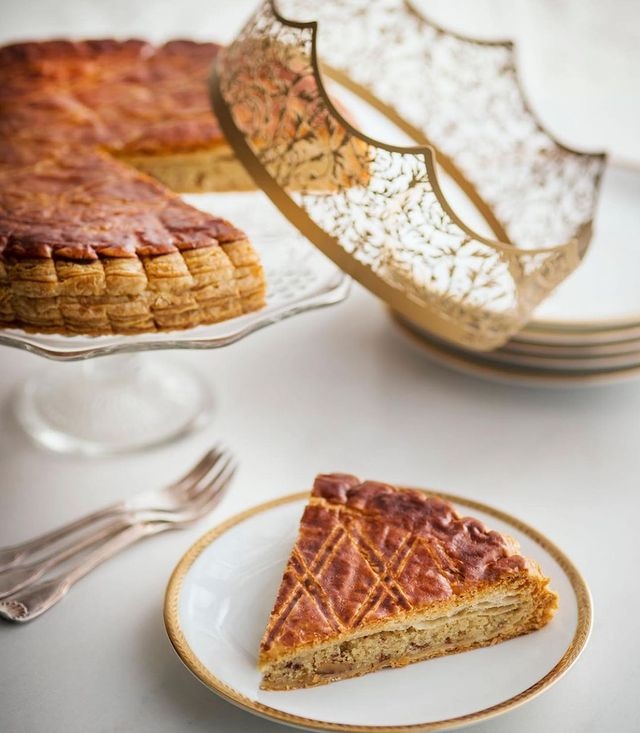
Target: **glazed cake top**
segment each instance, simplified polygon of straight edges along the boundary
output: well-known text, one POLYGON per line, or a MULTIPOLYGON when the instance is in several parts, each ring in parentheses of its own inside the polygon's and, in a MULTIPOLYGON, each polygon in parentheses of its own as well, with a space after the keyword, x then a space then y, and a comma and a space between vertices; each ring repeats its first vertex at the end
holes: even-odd
POLYGON ((140 255, 155 255, 237 239, 245 236, 227 222, 195 210, 153 180, 117 160, 114 156, 185 152, 219 145, 225 141, 210 107, 206 80, 220 47, 215 44, 176 40, 157 47, 140 40, 100 40, 75 42, 61 40, 20 43, 0 48, 0 254, 15 259, 56 257, 87 262, 100 257, 134 257, 140 255))
POLYGON ((133 154, 195 149, 224 141, 219 125, 211 110, 206 82, 212 64, 221 48, 218 44, 176 40, 157 47, 140 40, 100 40, 78 41, 55 40, 20 43, 0 48, 0 90, 2 139, 13 145, 38 141, 97 146, 133 154))
POLYGON ((449 502, 419 491, 404 489, 343 474, 317 476, 300 524, 298 537, 287 565, 275 604, 261 644, 261 661, 295 652, 298 648, 339 637, 362 626, 375 625, 396 616, 401 617, 436 602, 446 601, 486 583, 494 583, 514 572, 539 573, 538 567, 521 556, 515 541, 487 528, 474 518, 460 516, 449 502))

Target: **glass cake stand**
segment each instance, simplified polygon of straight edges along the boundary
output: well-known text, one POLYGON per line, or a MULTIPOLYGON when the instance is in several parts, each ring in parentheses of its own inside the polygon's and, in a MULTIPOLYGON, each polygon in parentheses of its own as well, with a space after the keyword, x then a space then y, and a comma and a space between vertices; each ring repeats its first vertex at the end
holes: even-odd
POLYGON ((179 331, 135 335, 94 337, 30 334, 18 329, 0 329, 0 344, 24 350, 57 362, 37 371, 20 384, 14 395, 14 413, 20 425, 38 443, 56 451, 95 455, 104 455, 143 449, 170 441, 204 424, 211 417, 213 402, 210 385, 188 366, 152 352, 171 349, 206 349, 226 347, 269 325, 303 312, 341 302, 349 293, 350 279, 280 216, 262 193, 212 194, 185 196, 194 205, 240 223, 249 235, 263 262, 268 283, 267 304, 262 310, 216 324, 179 331))

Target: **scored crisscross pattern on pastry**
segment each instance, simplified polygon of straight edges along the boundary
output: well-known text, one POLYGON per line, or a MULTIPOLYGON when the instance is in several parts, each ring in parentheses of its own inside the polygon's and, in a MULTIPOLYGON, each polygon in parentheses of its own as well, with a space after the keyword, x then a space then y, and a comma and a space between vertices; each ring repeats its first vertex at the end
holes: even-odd
POLYGON ((357 628, 407 614, 428 604, 449 599, 480 585, 523 570, 536 572, 529 562, 515 551, 509 539, 485 528, 478 520, 460 517, 449 503, 417 491, 400 490, 375 482, 361 482, 353 476, 336 474, 317 477, 310 501, 302 518, 298 537, 286 569, 261 647, 261 659, 265 660, 309 644, 338 637, 357 628))
POLYGON ((295 578, 296 583, 290 595, 284 603, 279 623, 284 623, 288 614, 302 594, 306 594, 334 629, 340 631, 360 623, 370 611, 374 611, 386 595, 394 608, 410 610, 411 604, 397 580, 412 554, 416 539, 407 534, 400 542, 391 557, 385 559, 375 549, 362 530, 349 529, 348 524, 338 521, 309 565, 298 547, 293 548, 289 569, 295 578), (341 561, 355 548, 371 574, 371 584, 366 596, 355 609, 349 611, 350 617, 336 611, 330 594, 319 580, 323 576, 323 572, 334 560, 341 561), (351 547, 342 548, 341 555, 341 545, 350 543, 351 547))

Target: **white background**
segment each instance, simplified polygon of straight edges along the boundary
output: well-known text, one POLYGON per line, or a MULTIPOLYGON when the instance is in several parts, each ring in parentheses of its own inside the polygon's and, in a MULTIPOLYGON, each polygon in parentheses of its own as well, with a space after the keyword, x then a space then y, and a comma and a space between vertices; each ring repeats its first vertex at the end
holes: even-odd
MULTIPOLYGON (((284 729, 241 712, 204 689, 177 661, 164 632, 161 613, 163 591, 170 571, 186 548, 209 527, 250 504, 308 487, 316 471, 341 470, 399 483, 430 486, 490 503, 526 520, 560 545, 583 571, 595 598, 595 623, 593 639, 576 667, 550 691, 524 707, 475 729, 479 731, 562 731, 568 733, 640 729, 640 656, 637 522, 640 512, 640 383, 584 390, 546 391, 495 385, 453 374, 431 365, 394 329, 381 305, 357 287, 347 304, 272 327, 227 350, 176 355, 201 370, 218 394, 215 423, 193 438, 156 451, 121 458, 86 460, 49 454, 33 446, 15 426, 9 410, 9 396, 25 374, 53 366, 31 355, 0 349, 0 544, 13 543, 142 488, 159 486, 188 467, 211 442, 222 437, 238 454, 242 466, 232 489, 214 515, 191 530, 150 539, 107 564, 77 586, 63 603, 34 623, 23 627, 0 626, 0 730, 4 733, 76 731, 276 731, 284 729)), ((457 30, 488 36, 520 37, 527 93, 552 131, 575 145, 611 149, 617 157, 639 161, 640 11, 633 1, 433 0, 421 4, 435 19, 457 30)), ((179 36, 230 40, 253 2, 40 2, 0 4, 0 32, 6 40, 58 36, 136 35, 158 39, 179 36)))

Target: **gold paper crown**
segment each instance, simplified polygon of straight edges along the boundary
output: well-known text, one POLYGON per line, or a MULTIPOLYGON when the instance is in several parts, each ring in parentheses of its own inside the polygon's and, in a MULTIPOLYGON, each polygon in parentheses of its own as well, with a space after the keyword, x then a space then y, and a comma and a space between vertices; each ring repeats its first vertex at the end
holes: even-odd
POLYGON ((266 0, 218 62, 211 84, 214 107, 226 135, 251 175, 286 216, 329 257, 405 317, 442 338, 470 348, 486 351, 502 344, 526 323, 534 307, 574 270, 587 249, 605 155, 581 153, 559 143, 542 126, 526 103, 517 75, 513 43, 476 40, 449 33, 426 20, 403 0, 340 0, 318 4, 302 0, 284 1, 288 14, 312 13, 318 21, 301 22, 285 19, 270 0, 266 0), (381 143, 359 132, 333 104, 323 85, 318 50, 318 24, 324 71, 374 104, 425 147, 400 147, 381 143), (478 235, 457 217, 439 187, 436 171, 436 149, 438 162, 461 186, 497 235, 495 241, 478 235))

